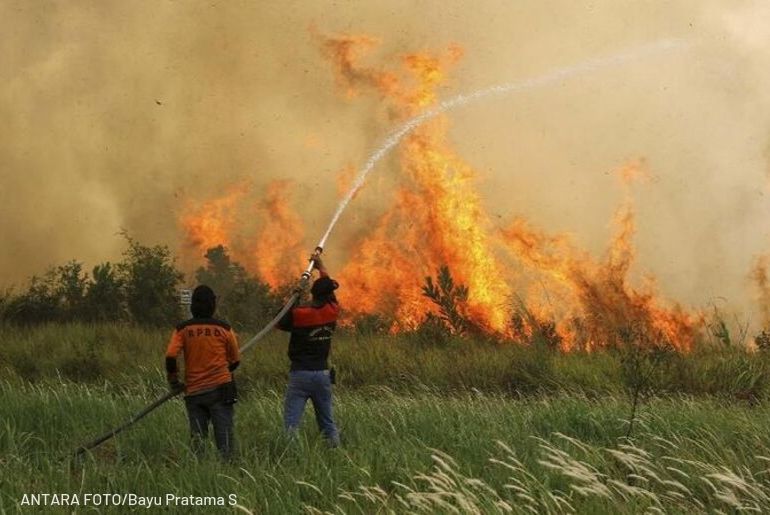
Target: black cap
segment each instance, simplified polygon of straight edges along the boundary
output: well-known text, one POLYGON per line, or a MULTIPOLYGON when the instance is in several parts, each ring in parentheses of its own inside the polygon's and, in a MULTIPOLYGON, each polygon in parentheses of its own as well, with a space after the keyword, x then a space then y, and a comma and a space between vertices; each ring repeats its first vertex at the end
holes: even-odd
POLYGON ((211 288, 206 285, 199 285, 194 290, 192 296, 190 309, 194 318, 211 318, 213 315, 216 308, 216 296, 211 288))
POLYGON ((327 296, 331 294, 338 288, 339 284, 334 280, 327 276, 323 276, 316 280, 315 280, 311 288, 311 293, 314 298, 321 298, 327 296))

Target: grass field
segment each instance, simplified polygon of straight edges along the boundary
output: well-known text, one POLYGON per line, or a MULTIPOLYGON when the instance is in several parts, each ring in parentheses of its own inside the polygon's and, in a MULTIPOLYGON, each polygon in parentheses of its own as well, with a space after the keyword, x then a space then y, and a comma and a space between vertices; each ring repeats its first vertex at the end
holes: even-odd
MULTIPOLYGON (((310 408, 306 414, 299 442, 286 441, 281 432, 281 403, 286 368, 285 337, 277 333, 246 356, 238 377, 243 393, 235 415, 239 456, 233 464, 222 464, 214 454, 199 461, 190 456, 184 407, 175 399, 77 463, 69 455, 79 445, 119 423, 164 391, 164 379, 160 369, 167 332, 108 326, 52 326, 27 330, 6 328, 0 387, 0 467, 0 508, 5 512, 40 510, 18 505, 25 493, 133 493, 143 496, 234 496, 238 506, 222 508, 264 513, 330 512, 335 513, 563 513, 726 512, 770 510, 770 410, 766 407, 766 356, 733 348, 707 346, 693 355, 672 357, 655 376, 654 394, 641 405, 632 439, 625 439, 630 403, 625 391, 620 356, 611 353, 561 354, 529 349, 456 341, 439 348, 403 337, 339 335, 333 355, 342 377, 336 391, 336 412, 344 440, 340 449, 327 449, 317 433, 310 408)), ((190 507, 177 505, 171 511, 189 513, 190 507)), ((99 511, 118 512, 126 508, 101 507, 99 511)))

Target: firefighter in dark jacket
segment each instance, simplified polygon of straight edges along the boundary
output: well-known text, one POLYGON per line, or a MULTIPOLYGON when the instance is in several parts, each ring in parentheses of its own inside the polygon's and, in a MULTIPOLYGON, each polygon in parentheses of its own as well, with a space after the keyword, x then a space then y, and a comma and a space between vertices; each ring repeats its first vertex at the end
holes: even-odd
POLYGON ((223 457, 229 460, 234 450, 233 405, 237 399, 232 373, 239 365, 239 348, 236 336, 228 323, 213 318, 216 307, 216 297, 212 289, 201 284, 193 292, 190 310, 193 317, 177 326, 172 334, 166 353, 166 368, 170 387, 174 392, 184 389, 186 406, 192 437, 192 446, 195 453, 200 456, 207 436, 210 420, 213 425, 216 446, 223 457), (185 372, 185 384, 178 380, 177 357, 180 351, 184 354, 185 372))
POLYGON ((290 434, 294 434, 299 426, 307 400, 310 399, 313 405, 318 426, 330 446, 335 447, 339 444, 339 435, 332 413, 332 380, 328 360, 332 337, 335 330, 340 308, 334 293, 339 284, 330 277, 321 259, 317 256, 314 260, 314 267, 321 275, 311 286, 312 302, 308 305, 293 306, 280 321, 278 325, 279 329, 290 332, 288 355, 291 362, 288 387, 286 392, 284 406, 284 423, 286 431, 290 434))

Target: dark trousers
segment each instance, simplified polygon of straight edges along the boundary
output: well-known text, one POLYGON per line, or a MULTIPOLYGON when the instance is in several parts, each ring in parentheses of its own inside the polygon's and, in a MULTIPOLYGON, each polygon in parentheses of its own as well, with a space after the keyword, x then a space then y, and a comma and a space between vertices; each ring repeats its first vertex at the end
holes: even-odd
POLYGON ((216 446, 223 458, 227 459, 231 458, 234 450, 234 433, 233 426, 234 410, 233 405, 222 402, 222 395, 220 389, 209 392, 185 397, 186 405, 192 438, 192 447, 197 456, 202 454, 208 434, 209 420, 213 425, 216 446))

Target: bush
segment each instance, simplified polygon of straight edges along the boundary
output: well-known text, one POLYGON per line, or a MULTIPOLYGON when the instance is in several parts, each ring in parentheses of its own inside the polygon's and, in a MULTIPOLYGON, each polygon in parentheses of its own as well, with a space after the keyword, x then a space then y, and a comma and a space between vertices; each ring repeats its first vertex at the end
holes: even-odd
POLYGON ((268 322, 280 308, 282 304, 278 293, 273 293, 267 284, 248 274, 246 270, 238 263, 231 260, 225 247, 219 245, 208 250, 205 255, 207 265, 196 270, 196 279, 199 284, 206 284, 214 290, 218 298, 217 307, 218 316, 227 320, 237 329, 254 329, 268 322))
POLYGON ((83 292, 88 279, 81 272, 82 264, 72 261, 64 265, 50 269, 42 276, 33 276, 30 280, 30 285, 26 292, 6 299, 6 307, 3 311, 3 315, 6 320, 22 325, 27 325, 58 321, 70 321, 79 317, 82 313, 83 292))
POLYGON ((129 246, 124 255, 124 260, 116 265, 105 263, 95 266, 92 279, 83 271, 81 263, 73 260, 63 265, 50 268, 43 276, 31 276, 27 290, 15 295, 8 291, 0 295, 0 319, 18 325, 36 325, 51 322, 97 322, 130 320, 144 325, 157 326, 169 324, 178 320, 178 308, 177 287, 183 276, 174 266, 170 251, 166 246, 145 247, 126 235, 129 246))
POLYGON ((119 321, 128 318, 125 307, 125 295, 123 287, 123 280, 118 274, 117 268, 108 262, 96 266, 93 270, 93 280, 88 286, 84 299, 83 320, 92 322, 105 321, 119 321))
POLYGON ((481 332, 478 327, 466 313, 469 290, 467 286, 455 283, 448 267, 444 265, 439 268, 436 280, 429 276, 425 277, 425 283, 422 288, 423 295, 429 298, 437 306, 438 314, 429 313, 423 325, 432 326, 436 324, 443 324, 450 334, 477 334, 481 332))
POLYGON ((133 320, 140 324, 154 326, 170 325, 179 320, 179 308, 177 287, 183 278, 183 274, 175 268, 170 250, 165 246, 157 245, 153 247, 145 246, 124 234, 129 246, 124 253, 124 260, 117 265, 118 274, 124 286, 126 307, 133 320))

